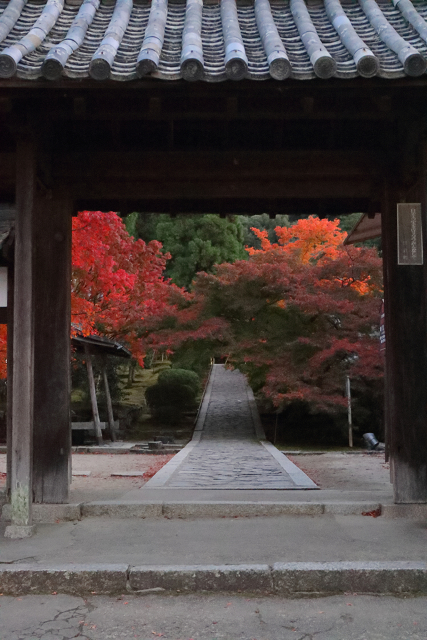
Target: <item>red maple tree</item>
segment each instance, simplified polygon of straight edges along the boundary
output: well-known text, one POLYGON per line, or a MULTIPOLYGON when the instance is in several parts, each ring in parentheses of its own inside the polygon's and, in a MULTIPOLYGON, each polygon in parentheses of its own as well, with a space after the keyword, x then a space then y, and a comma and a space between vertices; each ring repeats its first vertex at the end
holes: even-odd
POLYGON ((295 400, 306 400, 318 409, 333 409, 345 404, 342 391, 344 376, 348 373, 369 380, 382 377, 382 362, 378 345, 378 331, 380 300, 382 293, 382 263, 375 250, 342 245, 346 235, 339 230, 339 220, 331 221, 310 217, 288 228, 276 227, 278 243, 269 243, 266 232, 252 229, 261 240, 261 249, 248 249, 249 259, 217 266, 215 274, 198 273, 194 287, 194 298, 189 308, 180 312, 178 325, 158 332, 151 338, 156 344, 181 346, 196 340, 210 340, 219 355, 227 355, 229 363, 247 373, 254 389, 260 390, 279 408, 295 400))
POLYGON ((186 294, 163 276, 166 263, 170 255, 162 252, 162 244, 154 240, 148 243, 130 236, 121 218, 115 212, 82 211, 73 220, 72 265, 72 327, 84 334, 97 333, 126 342, 142 367, 145 353, 144 337, 147 325, 162 318, 165 313, 173 314, 176 301, 186 294))
MULTIPOLYGON (((185 299, 187 294, 162 276, 169 256, 162 252, 162 244, 154 240, 146 244, 143 240, 135 240, 127 231, 122 219, 115 212, 83 211, 73 218, 72 254, 71 309, 72 333, 99 334, 125 342, 142 367, 146 349, 144 339, 148 326, 158 323, 164 315, 173 315, 177 302, 185 299)), ((7 327, 0 324, 0 378, 7 378, 7 327)))

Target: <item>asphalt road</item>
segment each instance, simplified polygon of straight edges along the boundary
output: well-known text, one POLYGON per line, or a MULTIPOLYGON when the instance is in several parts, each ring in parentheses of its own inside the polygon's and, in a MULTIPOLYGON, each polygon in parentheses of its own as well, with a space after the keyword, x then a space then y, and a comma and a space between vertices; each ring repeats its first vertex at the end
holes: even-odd
POLYGON ((115 598, 93 596, 89 600, 64 595, 28 596, 17 598, 0 596, 0 640, 66 640, 73 638, 92 640, 154 640, 158 637, 167 640, 427 640, 427 597, 403 598, 346 595, 326 598, 290 600, 276 597, 257 597, 217 595, 182 595, 148 594, 143 596, 123 596, 115 598))

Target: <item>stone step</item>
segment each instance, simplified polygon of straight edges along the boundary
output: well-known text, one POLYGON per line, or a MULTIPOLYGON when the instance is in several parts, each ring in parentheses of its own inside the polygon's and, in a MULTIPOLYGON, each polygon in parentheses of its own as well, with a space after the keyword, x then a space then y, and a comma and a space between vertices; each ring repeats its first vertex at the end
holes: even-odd
POLYGON ((198 565, 146 565, 134 566, 126 564, 32 564, 0 565, 0 589, 3 595, 21 596, 33 593, 45 594, 62 593, 82 596, 94 594, 101 595, 111 595, 129 593, 139 594, 160 592, 185 593, 216 592, 221 593, 271 594, 288 597, 346 594, 379 594, 418 595, 427 593, 427 562, 277 562, 272 564, 198 565))

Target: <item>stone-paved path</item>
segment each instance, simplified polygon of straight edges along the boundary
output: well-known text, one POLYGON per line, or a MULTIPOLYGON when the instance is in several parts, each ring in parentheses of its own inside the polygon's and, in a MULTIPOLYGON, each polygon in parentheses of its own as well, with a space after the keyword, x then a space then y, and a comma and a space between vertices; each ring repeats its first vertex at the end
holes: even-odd
POLYGON ((247 384, 245 376, 238 371, 229 371, 222 365, 214 365, 204 403, 205 407, 205 417, 197 424, 194 439, 184 450, 145 485, 148 488, 160 487, 180 489, 280 489, 317 488, 313 482, 270 443, 263 444, 260 440, 260 429, 256 427, 257 413, 254 417, 253 395, 247 384), (182 459, 181 463, 177 465, 178 459, 182 459))

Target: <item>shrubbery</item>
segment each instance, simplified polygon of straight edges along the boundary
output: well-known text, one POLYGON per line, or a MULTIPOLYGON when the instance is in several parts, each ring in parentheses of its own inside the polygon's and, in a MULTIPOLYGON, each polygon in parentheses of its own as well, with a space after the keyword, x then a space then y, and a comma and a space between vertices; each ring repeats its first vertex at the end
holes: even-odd
POLYGON ((199 388, 199 378, 196 373, 183 369, 170 369, 161 373, 156 384, 148 388, 145 395, 147 403, 155 417, 165 422, 172 423, 178 422, 184 412, 195 408, 197 395, 199 388))
POLYGON ((163 385, 180 385, 189 386, 193 390, 194 390, 195 396, 199 390, 199 383, 200 385, 199 376, 193 371, 179 368, 175 369, 171 368, 162 372, 158 378, 158 384, 163 385))

